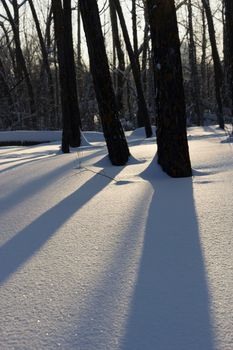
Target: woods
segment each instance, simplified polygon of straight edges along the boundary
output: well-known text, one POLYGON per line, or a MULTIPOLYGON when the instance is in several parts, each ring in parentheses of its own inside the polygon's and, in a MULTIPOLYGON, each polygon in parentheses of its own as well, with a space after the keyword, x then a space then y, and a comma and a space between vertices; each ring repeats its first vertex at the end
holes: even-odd
POLYGON ((0 310, 0 350, 233 350, 233 232, 232 228, 233 190, 233 0, 0 0, 0 310))
POLYGON ((78 147, 81 143, 81 130, 103 130, 111 162, 116 165, 126 164, 130 154, 123 131, 143 127, 147 138, 152 136, 151 125, 155 125, 158 148, 158 160, 164 170, 172 176, 191 176, 191 171, 186 134, 186 126, 218 123, 219 127, 223 129, 225 124, 232 121, 233 80, 232 5, 228 0, 219 1, 215 4, 208 0, 166 1, 152 1, 132 0, 129 7, 117 0, 102 1, 90 0, 70 1, 60 0, 44 0, 40 2, 33 0, 2 0, 0 7, 0 130, 63 130, 62 151, 67 154, 70 147, 78 147))

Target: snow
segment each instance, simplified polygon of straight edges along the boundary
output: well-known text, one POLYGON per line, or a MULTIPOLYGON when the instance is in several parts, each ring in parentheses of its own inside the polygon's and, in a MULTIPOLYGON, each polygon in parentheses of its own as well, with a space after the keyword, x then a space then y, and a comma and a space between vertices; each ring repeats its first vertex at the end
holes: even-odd
POLYGON ((0 131, 0 140, 1 142, 6 141, 35 141, 44 142, 53 141, 57 141, 61 139, 62 132, 60 131, 33 131, 23 130, 21 131, 0 131))
MULTIPOLYGON (((101 133, 83 133, 86 140, 81 148, 72 150, 70 154, 61 154, 59 138, 50 132, 43 140, 55 142, 28 147, 0 147, 0 350, 13 349, 120 350, 233 350, 233 231, 232 227, 233 197, 233 147, 227 135, 216 127, 194 128, 188 129, 188 137, 194 175, 192 179, 172 179, 163 173, 156 162, 156 138, 145 139, 143 129, 127 133, 132 156, 126 167, 114 167, 109 162, 101 133)), ((42 135, 34 134, 33 141, 37 136, 40 142, 42 135)), ((18 136, 26 139, 19 131, 18 136)))

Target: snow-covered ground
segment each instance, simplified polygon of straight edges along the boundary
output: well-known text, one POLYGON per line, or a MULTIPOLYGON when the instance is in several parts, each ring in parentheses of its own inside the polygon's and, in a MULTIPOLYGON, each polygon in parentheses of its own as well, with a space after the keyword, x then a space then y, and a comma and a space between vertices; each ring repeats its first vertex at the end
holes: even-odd
POLYGON ((227 141, 226 134, 214 127, 188 129, 188 136, 194 175, 192 179, 172 179, 162 173, 156 162, 156 139, 145 140, 141 130, 127 133, 132 157, 126 167, 112 167, 107 157, 101 134, 86 133, 86 146, 67 155, 60 154, 59 142, 29 147, 0 147, 0 350, 35 350, 53 349, 76 350, 233 350, 233 228, 232 222, 233 204, 233 144, 227 141))

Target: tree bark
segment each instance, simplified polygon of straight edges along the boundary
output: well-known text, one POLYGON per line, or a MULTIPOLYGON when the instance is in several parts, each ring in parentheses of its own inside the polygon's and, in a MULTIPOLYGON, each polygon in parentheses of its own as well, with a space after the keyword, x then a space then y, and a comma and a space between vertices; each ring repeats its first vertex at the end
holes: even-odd
POLYGON ((116 90, 117 104, 119 112, 122 113, 123 109, 123 93, 125 78, 124 79, 125 67, 125 57, 120 38, 117 20, 117 16, 116 11, 113 0, 110 0, 109 3, 110 9, 110 13, 112 32, 113 42, 113 46, 116 50, 118 62, 117 73, 116 78, 117 76, 117 83, 116 81, 117 88, 116 90))
POLYGON ((233 4, 232 0, 224 0, 225 2, 225 16, 226 36, 226 49, 227 53, 226 54, 228 58, 227 67, 227 71, 229 78, 229 87, 232 104, 232 118, 233 116, 233 4))
POLYGON ((206 34, 206 24, 205 11, 203 7, 201 12, 202 18, 202 47, 201 66, 201 81, 202 79, 201 90, 202 100, 205 101, 207 94, 206 95, 207 84, 207 80, 206 61, 207 41, 206 34))
MULTIPOLYGON (((133 48, 136 59, 137 59, 138 45, 138 41, 137 24, 137 17, 136 4, 136 0, 132 0, 132 25, 133 43, 133 48)), ((139 64, 139 61, 138 62, 139 64)))
POLYGON ((104 40, 100 21, 98 8, 96 0, 80 0, 80 9, 88 48, 90 63, 90 67, 93 79, 96 96, 99 108, 99 111, 110 160, 115 165, 123 165, 128 161, 129 151, 125 137, 118 115, 116 104, 116 100, 109 70, 108 61, 104 44, 104 40))
POLYGON ((200 97, 200 87, 198 73, 197 66, 196 51, 196 47, 194 39, 193 24, 193 18, 192 5, 191 0, 188 0, 187 5, 188 12, 189 34, 189 57, 191 72, 191 88, 194 104, 194 110, 196 118, 196 123, 199 127, 202 124, 203 120, 202 115, 202 111, 200 97))
POLYGON ((210 41, 211 45, 213 61, 214 66, 215 88, 215 93, 218 109, 217 115, 218 119, 219 127, 223 129, 224 129, 223 109, 222 102, 222 93, 221 91, 223 83, 223 76, 221 64, 219 55, 217 47, 216 40, 214 25, 213 18, 209 2, 209 0, 202 0, 202 3, 205 10, 207 21, 210 41))
POLYGON ((62 150, 65 154, 69 152, 69 146, 74 147, 79 147, 81 143, 80 126, 81 126, 80 117, 77 94, 76 81, 74 62, 74 57, 72 37, 71 12, 71 0, 64 0, 64 7, 62 7, 61 0, 52 0, 52 7, 54 18, 55 37, 57 45, 57 51, 59 67, 59 71, 60 89, 62 109, 63 132, 62 137, 62 150))
MULTIPOLYGON (((143 46, 142 57, 141 72, 142 78, 143 90, 145 98, 146 98, 147 94, 147 80, 148 64, 147 64, 149 60, 148 54, 149 50, 149 34, 148 36, 149 28, 149 24, 148 11, 146 3, 144 3, 144 22, 145 20, 144 35, 143 46)), ((137 57, 138 55, 138 50, 137 52, 137 57)))
POLYGON ((147 0, 150 26, 152 41, 155 81, 156 85, 156 99, 158 112, 157 125, 158 161, 164 171, 169 175, 173 177, 187 177, 192 175, 186 132, 186 127, 185 104, 180 51, 180 44, 177 23, 175 5, 173 0, 147 0))
POLYGON ((0 99, 4 97, 7 101, 7 111, 5 113, 7 121, 5 124, 5 126, 6 128, 11 127, 13 121, 16 116, 14 105, 14 102, 11 93, 10 89, 6 80, 5 71, 3 63, 0 56, 0 99))

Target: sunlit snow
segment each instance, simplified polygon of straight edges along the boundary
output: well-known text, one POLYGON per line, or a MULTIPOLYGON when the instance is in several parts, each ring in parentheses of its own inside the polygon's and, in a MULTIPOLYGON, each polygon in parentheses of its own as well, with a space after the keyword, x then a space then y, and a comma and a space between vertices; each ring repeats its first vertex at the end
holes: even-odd
MULTIPOLYGON (((0 147, 0 349, 35 350, 52 349, 79 350, 233 350, 233 229, 232 224, 233 202, 233 146, 226 133, 215 127, 189 128, 188 137, 194 177, 189 179, 171 179, 161 171, 156 161, 156 138, 145 139, 143 129, 127 133, 131 155, 129 163, 124 167, 115 167, 110 164, 101 133, 84 133, 83 146, 66 155, 60 152, 60 133, 28 134, 29 140, 54 142, 27 147, 0 147)), ((26 138, 25 134, 0 133, 0 140, 6 141, 26 138)))

